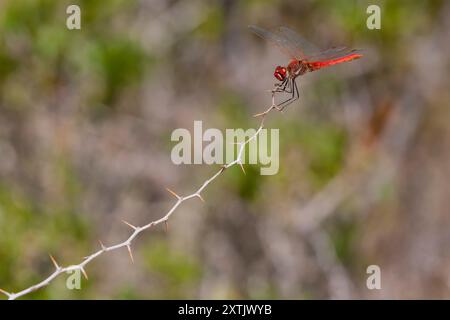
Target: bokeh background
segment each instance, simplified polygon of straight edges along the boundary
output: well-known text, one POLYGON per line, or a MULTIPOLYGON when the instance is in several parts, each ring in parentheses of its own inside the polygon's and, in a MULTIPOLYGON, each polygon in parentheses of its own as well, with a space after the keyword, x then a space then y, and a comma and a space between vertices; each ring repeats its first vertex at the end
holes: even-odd
POLYGON ((450 60, 450 3, 446 1, 220 1, 112 0, 108 1, 4 0, 0 2, 0 287, 13 293, 39 282, 54 270, 48 252, 64 265, 80 262, 83 256, 99 249, 98 239, 109 245, 125 240, 131 230, 119 221, 123 219, 139 225, 161 217, 175 203, 165 186, 187 195, 218 170, 219 165, 174 165, 170 160, 172 130, 180 127, 192 130, 194 120, 202 120, 205 128, 256 128, 260 123, 251 116, 269 107, 274 66, 286 63, 286 57, 246 29, 252 23, 268 29, 285 24, 319 46, 346 45, 364 50, 365 58, 309 74, 299 80, 301 99, 288 107, 286 113, 272 113, 266 123, 268 128, 280 128, 280 172, 274 176, 260 176, 258 165, 246 165, 246 176, 236 166, 227 171, 204 191, 205 204, 195 199, 182 205, 172 216, 167 233, 162 225, 140 236, 134 244, 134 265, 125 249, 106 254, 87 266, 89 281, 82 280, 82 290, 66 290, 64 276, 25 298, 33 299, 234 298, 304 299, 327 298, 450 298, 450 125, 450 60), (82 29, 70 31, 66 29, 66 8, 70 3, 81 6, 82 29), (374 263, 382 269, 382 290, 368 290, 366 268, 374 263), (366 8, 372 3, 381 7, 381 30, 368 30, 366 8))

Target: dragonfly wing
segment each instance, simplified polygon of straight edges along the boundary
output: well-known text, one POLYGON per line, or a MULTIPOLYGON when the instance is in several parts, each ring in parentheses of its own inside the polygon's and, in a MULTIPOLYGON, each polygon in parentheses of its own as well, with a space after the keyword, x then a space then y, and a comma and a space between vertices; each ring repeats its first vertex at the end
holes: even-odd
POLYGON ((324 51, 322 51, 295 32, 286 27, 281 27, 274 33, 255 26, 249 26, 249 29, 264 39, 275 45, 283 52, 293 59, 304 60, 308 62, 315 69, 363 57, 361 51, 357 50, 353 50, 346 47, 334 47, 324 51))
POLYGON ((282 35, 290 44, 292 50, 297 52, 297 58, 302 59, 306 57, 306 56, 310 56, 319 54, 321 50, 300 35, 294 31, 286 27, 280 27, 278 30, 278 34, 282 35))
POLYGON ((309 55, 306 58, 309 60, 324 60, 332 58, 338 56, 347 54, 351 52, 353 50, 343 46, 341 47, 333 47, 329 49, 325 50, 322 51, 315 54, 309 55))
POLYGON ((268 41, 272 44, 278 47, 282 52, 288 56, 293 59, 297 59, 299 53, 295 45, 291 44, 289 40, 281 33, 274 33, 253 25, 250 25, 249 28, 250 30, 262 38, 268 41))

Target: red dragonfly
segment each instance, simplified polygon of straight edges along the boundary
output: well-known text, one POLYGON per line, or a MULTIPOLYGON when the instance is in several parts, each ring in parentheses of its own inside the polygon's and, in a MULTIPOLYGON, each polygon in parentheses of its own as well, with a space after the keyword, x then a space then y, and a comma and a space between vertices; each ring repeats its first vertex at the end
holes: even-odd
POLYGON ((363 56, 359 50, 350 49, 346 47, 335 47, 325 50, 321 50, 316 47, 292 30, 286 27, 280 27, 274 33, 255 26, 249 26, 250 30, 259 36, 277 46, 280 50, 292 59, 287 66, 278 66, 275 68, 274 75, 277 80, 282 82, 275 84, 274 92, 285 92, 292 94, 290 98, 278 104, 279 109, 283 109, 290 104, 299 98, 299 94, 296 79, 300 75, 326 67, 359 58, 363 56))

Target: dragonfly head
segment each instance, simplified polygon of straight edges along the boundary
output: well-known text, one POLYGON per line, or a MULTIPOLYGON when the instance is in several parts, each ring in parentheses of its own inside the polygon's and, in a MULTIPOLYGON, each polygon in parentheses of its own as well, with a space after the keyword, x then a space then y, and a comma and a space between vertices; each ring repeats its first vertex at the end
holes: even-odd
POLYGON ((280 81, 286 80, 285 79, 287 74, 287 70, 286 68, 281 66, 277 66, 274 72, 274 77, 280 81))

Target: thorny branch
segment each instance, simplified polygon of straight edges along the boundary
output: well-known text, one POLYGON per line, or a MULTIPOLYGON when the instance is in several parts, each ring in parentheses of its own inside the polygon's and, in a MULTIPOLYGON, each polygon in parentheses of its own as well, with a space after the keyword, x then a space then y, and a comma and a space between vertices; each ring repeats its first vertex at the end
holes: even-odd
POLYGON ((181 196, 170 189, 165 189, 174 196, 177 200, 167 213, 159 219, 150 222, 143 226, 136 226, 126 221, 122 220, 123 223, 130 227, 133 231, 129 237, 124 242, 109 246, 105 246, 100 240, 99 242, 101 249, 83 258, 81 263, 63 267, 58 264, 52 255, 49 256, 56 270, 45 279, 34 285, 15 293, 0 289, 0 293, 6 295, 9 300, 14 300, 37 290, 48 285, 61 274, 76 271, 80 271, 86 279, 89 279, 85 270, 86 265, 104 253, 122 248, 126 248, 130 256, 131 261, 134 262, 131 245, 133 241, 140 233, 157 225, 164 223, 166 230, 168 229, 168 220, 177 208, 184 202, 193 198, 197 198, 204 202, 204 200, 201 194, 209 184, 213 181, 227 169, 237 164, 241 167, 245 175, 242 159, 243 153, 247 144, 257 138, 264 126, 264 122, 265 118, 272 110, 283 111, 284 107, 278 107, 275 101, 275 93, 280 92, 276 87, 271 91, 272 97, 272 104, 268 109, 261 113, 254 115, 254 117, 261 117, 260 125, 255 134, 250 137, 245 141, 236 143, 240 146, 236 159, 229 163, 224 165, 212 176, 208 179, 192 194, 185 196, 181 196))

